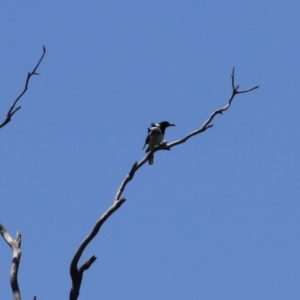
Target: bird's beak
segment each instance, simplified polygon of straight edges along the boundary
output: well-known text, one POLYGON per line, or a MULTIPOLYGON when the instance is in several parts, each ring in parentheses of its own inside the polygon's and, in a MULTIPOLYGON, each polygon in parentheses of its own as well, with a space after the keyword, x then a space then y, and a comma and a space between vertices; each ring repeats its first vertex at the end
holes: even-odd
POLYGON ((175 126, 175 124, 169 124, 169 126, 175 126))

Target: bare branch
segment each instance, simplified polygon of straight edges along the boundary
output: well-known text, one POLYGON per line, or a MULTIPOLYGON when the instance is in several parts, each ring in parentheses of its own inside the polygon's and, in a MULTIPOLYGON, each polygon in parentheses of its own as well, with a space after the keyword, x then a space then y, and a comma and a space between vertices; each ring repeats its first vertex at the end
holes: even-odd
MULTIPOLYGON (((190 133, 183 138, 177 141, 175 141, 167 145, 170 148, 174 147, 187 141, 191 137, 201 133, 210 128, 214 125, 210 122, 212 122, 216 115, 221 114, 229 108, 235 96, 238 94, 246 93, 254 90, 255 89, 259 88, 259 85, 256 86, 246 90, 238 90, 239 86, 239 85, 235 86, 235 81, 234 83, 235 76, 234 72, 235 70, 233 67, 232 76, 231 74, 232 80, 232 92, 227 104, 225 106, 214 111, 208 119, 202 126, 202 127, 190 133)), ((159 151, 161 146, 160 146, 154 151, 159 151)))
POLYGON ((17 103, 26 92, 28 88, 29 81, 32 75, 39 75, 36 71, 43 59, 45 55, 46 51, 46 49, 44 45, 43 48, 43 53, 41 57, 35 67, 32 72, 28 72, 27 77, 24 88, 20 95, 16 98, 8 112, 5 120, 0 124, 0 128, 1 128, 8 124, 11 120, 12 116, 20 109, 21 109, 21 106, 16 107, 17 103))
POLYGON ((78 262, 81 257, 83 252, 87 246, 93 239, 96 236, 104 222, 127 200, 123 199, 117 201, 114 201, 113 205, 103 214, 97 222, 93 229, 80 245, 73 258, 70 267, 70 273, 72 281, 72 286, 69 297, 70 300, 74 300, 78 298, 80 290, 81 283, 84 271, 88 269, 93 263, 97 259, 94 255, 80 267, 78 269, 78 262))
POLYGON ((98 233, 103 223, 127 200, 121 197, 127 185, 133 178, 137 170, 141 167, 148 161, 150 156, 154 153, 161 150, 170 150, 171 148, 183 143, 193 136, 199 134, 212 127, 213 127, 212 121, 217 114, 221 114, 229 108, 233 99, 235 95, 248 92, 258 88, 260 86, 256 86, 250 89, 241 91, 238 90, 239 86, 235 86, 234 79, 234 69, 233 67, 232 76, 232 93, 229 99, 227 104, 222 108, 215 110, 205 123, 202 126, 202 127, 190 133, 183 138, 177 141, 170 143, 165 142, 158 146, 152 151, 147 154, 141 161, 134 163, 129 172, 124 179, 121 184, 116 194, 115 199, 113 204, 101 217, 97 222, 95 226, 91 232, 80 245, 73 258, 70 267, 70 271, 72 282, 72 286, 69 299, 74 300, 78 298, 82 279, 84 271, 88 269, 97 258, 93 256, 79 268, 77 266, 83 252, 87 246, 98 233))
POLYGON ((174 147, 185 142, 190 138, 205 131, 214 126, 211 123, 216 115, 221 114, 229 108, 235 95, 244 93, 249 92, 255 89, 259 88, 259 85, 246 90, 238 90, 239 85, 235 86, 235 72, 234 74, 235 69, 233 67, 232 76, 231 74, 232 82, 232 92, 227 104, 225 106, 214 111, 208 119, 202 126, 202 127, 188 134, 181 139, 170 143, 165 142, 155 148, 153 151, 148 153, 140 162, 135 162, 129 173, 125 178, 121 184, 119 188, 115 200, 119 200, 128 182, 131 181, 136 171, 143 165, 148 161, 150 155, 158 151, 163 150, 169 150, 174 147))
POLYGON ((21 234, 18 230, 15 241, 14 239, 13 239, 3 225, 0 222, 0 232, 2 236, 7 243, 11 248, 13 252, 13 256, 11 269, 10 276, 10 281, 13 294, 14 300, 21 300, 21 294, 19 289, 17 277, 21 256, 21 234))

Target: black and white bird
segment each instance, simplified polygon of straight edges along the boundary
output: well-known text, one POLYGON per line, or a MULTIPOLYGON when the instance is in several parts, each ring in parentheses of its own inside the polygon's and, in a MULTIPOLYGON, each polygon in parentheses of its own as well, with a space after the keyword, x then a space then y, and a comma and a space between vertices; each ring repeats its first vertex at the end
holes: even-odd
MULTIPOLYGON (((148 134, 146 138, 144 148, 143 146, 143 150, 147 144, 148 146, 146 149, 146 153, 151 152, 154 148, 154 147, 158 145, 163 141, 166 128, 170 126, 175 126, 175 124, 172 124, 167 121, 163 121, 157 124, 151 123, 151 127, 148 128, 148 134)), ((149 156, 149 164, 152 165, 154 161, 154 158, 153 154, 149 156)))

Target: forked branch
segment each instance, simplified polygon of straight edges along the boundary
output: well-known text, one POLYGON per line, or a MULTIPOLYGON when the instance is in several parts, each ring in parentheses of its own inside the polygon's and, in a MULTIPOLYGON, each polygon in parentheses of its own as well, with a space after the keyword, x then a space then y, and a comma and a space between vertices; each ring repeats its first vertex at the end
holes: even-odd
MULTIPOLYGON (((259 85, 258 85, 246 90, 237 90, 239 89, 239 85, 235 86, 235 72, 234 74, 235 69, 233 67, 232 76, 231 74, 232 82, 232 92, 227 104, 225 106, 214 111, 208 119, 202 126, 202 127, 190 133, 183 138, 179 140, 166 145, 165 147, 169 149, 185 142, 191 137, 201 133, 210 128, 214 126, 211 123, 217 114, 221 114, 225 111, 229 109, 233 100, 236 95, 249 92, 259 88, 259 85)), ((161 150, 163 150, 160 145, 156 151, 161 150)))
POLYGON ((30 78, 34 75, 39 75, 39 73, 36 73, 37 70, 45 55, 46 51, 46 49, 44 45, 43 47, 43 51, 42 55, 32 72, 28 72, 27 77, 23 91, 21 93, 14 101, 6 116, 5 120, 0 124, 0 128, 4 127, 6 125, 10 122, 13 115, 20 109, 21 109, 21 106, 16 106, 18 102, 21 98, 26 92, 27 91, 30 78))
POLYGON ((234 77, 234 69, 233 67, 232 76, 232 93, 229 99, 227 104, 223 107, 215 110, 205 123, 198 129, 188 134, 181 139, 170 143, 165 142, 158 146, 151 152, 150 152, 140 161, 134 163, 128 174, 124 179, 119 188, 116 194, 113 205, 103 214, 97 222, 90 234, 86 237, 79 247, 74 256, 71 263, 70 268, 70 273, 72 281, 72 286, 69 299, 74 300, 78 298, 80 290, 81 283, 84 271, 88 269, 96 259, 94 255, 80 267, 77 266, 83 252, 87 246, 97 234, 103 224, 127 199, 121 197, 127 185, 133 178, 137 170, 145 164, 148 160, 150 155, 158 151, 163 150, 169 150, 174 147, 185 142, 190 138, 205 131, 213 126, 211 123, 217 114, 221 114, 229 108, 231 104, 234 97, 238 94, 249 92, 253 90, 258 88, 260 86, 256 86, 247 90, 239 90, 239 85, 235 86, 234 77))
POLYGON ((81 282, 83 277, 83 272, 88 269, 94 262, 97 258, 93 255, 84 263, 79 268, 78 265, 79 261, 84 251, 87 246, 93 239, 96 236, 104 222, 125 202, 125 199, 121 199, 123 200, 114 201, 113 205, 102 215, 96 223, 94 227, 87 237, 83 241, 77 250, 72 260, 70 267, 70 272, 72 283, 72 287, 70 291, 69 299, 74 300, 78 298, 80 291, 81 282))
POLYGON ((4 226, 0 223, 0 232, 2 236, 7 243, 11 248, 13 252, 13 256, 11 269, 10 274, 10 281, 13 294, 14 300, 21 300, 21 295, 19 287, 17 278, 21 255, 21 233, 18 231, 15 239, 12 238, 4 226))

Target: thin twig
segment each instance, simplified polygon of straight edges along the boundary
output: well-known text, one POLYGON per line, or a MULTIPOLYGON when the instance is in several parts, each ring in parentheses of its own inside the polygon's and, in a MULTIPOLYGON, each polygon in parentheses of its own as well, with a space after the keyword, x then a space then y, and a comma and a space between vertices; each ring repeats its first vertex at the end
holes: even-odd
POLYGON ((13 115, 20 109, 21 109, 21 106, 16 107, 17 103, 26 92, 28 88, 29 81, 32 75, 39 75, 39 73, 36 73, 37 70, 45 55, 46 51, 46 49, 44 45, 43 47, 43 53, 41 57, 35 67, 32 72, 28 72, 27 77, 24 88, 20 95, 16 98, 8 112, 4 121, 0 124, 0 128, 4 127, 6 125, 10 122, 13 115))
POLYGON ((17 275, 18 277, 18 270, 20 262, 21 256, 21 234, 18 230, 15 241, 13 238, 12 238, 4 226, 0 223, 0 232, 2 236, 7 243, 11 248, 13 252, 13 256, 11 269, 10 276, 10 281, 14 300, 21 300, 21 295, 20 290, 18 284, 17 275))

